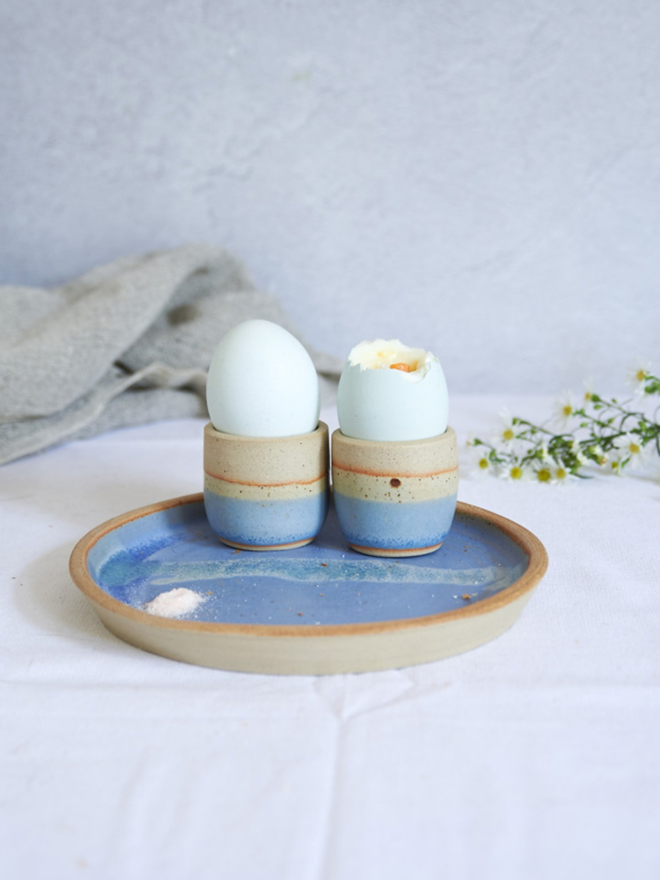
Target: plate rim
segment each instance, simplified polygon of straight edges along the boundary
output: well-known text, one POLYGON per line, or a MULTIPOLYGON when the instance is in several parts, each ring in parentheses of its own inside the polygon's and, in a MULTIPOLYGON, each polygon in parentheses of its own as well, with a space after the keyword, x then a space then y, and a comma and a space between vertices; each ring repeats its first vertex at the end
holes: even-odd
POLYGON ((510 585, 494 595, 475 602, 467 602, 463 607, 421 616, 371 622, 340 624, 253 624, 182 620, 157 616, 124 603, 102 590, 90 573, 87 562, 89 552, 105 535, 135 520, 170 509, 203 502, 203 493, 199 492, 149 504, 113 517, 87 532, 75 545, 69 559, 69 570, 73 582, 92 603, 111 613, 117 614, 136 623, 163 629, 222 635, 252 636, 256 638, 289 637, 310 638, 375 634, 412 629, 488 614, 514 602, 532 591, 548 569, 548 554, 540 539, 525 527, 499 514, 461 501, 457 502, 456 513, 492 524, 516 543, 529 557, 528 566, 521 576, 510 585))

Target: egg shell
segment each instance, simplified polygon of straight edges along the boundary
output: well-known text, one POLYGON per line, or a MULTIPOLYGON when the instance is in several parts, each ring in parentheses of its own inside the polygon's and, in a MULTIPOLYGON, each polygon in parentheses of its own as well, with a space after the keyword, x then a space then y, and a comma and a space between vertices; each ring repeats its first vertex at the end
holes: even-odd
POLYGON ((426 374, 421 377, 395 369, 363 369, 360 365, 347 362, 342 372, 337 393, 337 406, 340 429, 345 436, 364 440, 383 441, 397 441, 418 440, 436 436, 445 432, 448 422, 448 393, 444 373, 439 362, 435 358, 430 364, 426 374))
POLYGON ((209 367, 207 383, 207 404, 212 424, 218 431, 249 437, 281 437, 307 433, 317 428, 320 410, 320 396, 318 375, 311 359, 303 345, 285 329, 274 323, 259 318, 241 323, 228 332, 218 344, 209 367))

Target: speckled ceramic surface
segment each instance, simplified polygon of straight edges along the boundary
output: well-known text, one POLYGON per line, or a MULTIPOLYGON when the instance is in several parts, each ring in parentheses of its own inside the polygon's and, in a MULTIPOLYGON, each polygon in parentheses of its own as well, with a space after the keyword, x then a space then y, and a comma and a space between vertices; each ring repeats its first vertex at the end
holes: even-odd
POLYGON ((328 509, 329 487, 329 449, 327 424, 321 422, 314 432, 282 438, 258 438, 238 436, 216 431, 210 423, 206 426, 204 436, 204 497, 206 512, 212 528, 224 543, 239 549, 264 550, 287 550, 310 543, 321 529, 328 509))
POLYGON ((235 551, 219 542, 206 519, 201 494, 168 501, 125 514, 97 527, 79 542, 71 557, 71 575, 109 629, 131 644, 163 656, 207 666, 248 672, 318 674, 386 669, 427 662, 467 650, 496 637, 515 622, 545 570, 548 560, 542 544, 528 530, 495 514, 460 503, 450 534, 437 554, 403 560, 372 559, 348 549, 332 509, 316 542, 285 553, 235 551), (176 589, 195 591, 202 599, 193 613, 179 619, 154 616, 144 610, 147 603, 176 589))
POLYGON ((351 438, 336 430, 332 437, 333 490, 339 521, 349 545, 363 554, 396 557, 423 555, 438 550, 449 531, 456 507, 458 483, 458 456, 456 436, 452 428, 447 428, 446 432, 436 437, 413 441, 381 442, 351 438))

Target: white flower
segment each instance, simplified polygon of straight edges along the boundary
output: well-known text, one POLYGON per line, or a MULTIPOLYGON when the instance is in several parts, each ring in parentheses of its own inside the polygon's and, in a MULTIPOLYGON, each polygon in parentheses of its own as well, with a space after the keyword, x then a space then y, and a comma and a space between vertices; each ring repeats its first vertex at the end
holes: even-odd
POLYGON ((476 453, 474 460, 475 465, 471 473, 471 477, 478 479, 485 478, 486 476, 495 474, 498 470, 497 465, 490 460, 489 455, 489 448, 482 446, 476 453))
POLYGON ((619 476, 623 476, 623 468, 622 464, 624 460, 625 456, 622 455, 620 451, 615 449, 612 452, 610 459, 610 467, 613 473, 619 476))
POLYGON ((627 433, 613 440, 617 451, 616 460, 622 465, 626 464, 626 467, 633 468, 639 465, 645 457, 646 450, 642 445, 640 439, 635 434, 627 433))
POLYGON ((513 423, 513 418, 507 409, 500 412, 501 425, 500 428, 493 438, 493 445, 502 445, 509 448, 516 439, 516 427, 513 423))
POLYGON ((586 404, 591 403, 594 392, 593 383, 592 379, 584 380, 584 392, 583 399, 586 404))
POLYGON ((535 471, 534 475, 537 481, 545 484, 554 482, 553 470, 550 466, 543 465, 542 467, 535 471))
POLYGON ((651 372, 651 366, 650 362, 642 360, 638 358, 628 372, 628 383, 631 387, 635 396, 643 396, 645 393, 645 381, 647 377, 651 372))
POLYGON ((552 474, 550 482, 559 485, 567 485, 574 480, 577 479, 562 463, 557 463, 552 469, 552 474))
POLYGON ((565 391, 555 402, 553 409, 553 419, 563 430, 567 429, 574 414, 577 404, 572 391, 565 391))
POLYGON ((477 471, 482 474, 484 474, 490 471, 492 467, 492 463, 490 461, 486 452, 477 458, 477 471))
POLYGON ((505 480, 513 482, 522 482, 527 480, 530 478, 531 472, 529 466, 516 463, 512 463, 501 468, 500 475, 505 480))

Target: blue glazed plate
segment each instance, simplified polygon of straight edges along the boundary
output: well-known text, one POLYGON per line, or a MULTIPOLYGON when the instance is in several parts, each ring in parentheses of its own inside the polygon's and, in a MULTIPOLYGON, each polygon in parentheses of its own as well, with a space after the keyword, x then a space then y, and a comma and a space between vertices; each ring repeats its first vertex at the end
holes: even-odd
POLYGON ((303 674, 363 671, 423 663, 472 648, 500 634, 515 621, 547 567, 547 556, 541 542, 525 528, 492 513, 460 503, 450 532, 441 549, 427 556, 399 559, 369 558, 349 549, 341 533, 332 506, 323 530, 314 543, 289 551, 252 552, 235 550, 220 543, 208 525, 201 494, 171 500, 128 513, 96 528, 78 543, 71 557, 71 575, 109 629, 123 639, 145 650, 183 661, 239 671, 303 674), (195 609, 174 618, 152 613, 154 600, 179 595, 197 602, 195 609))

